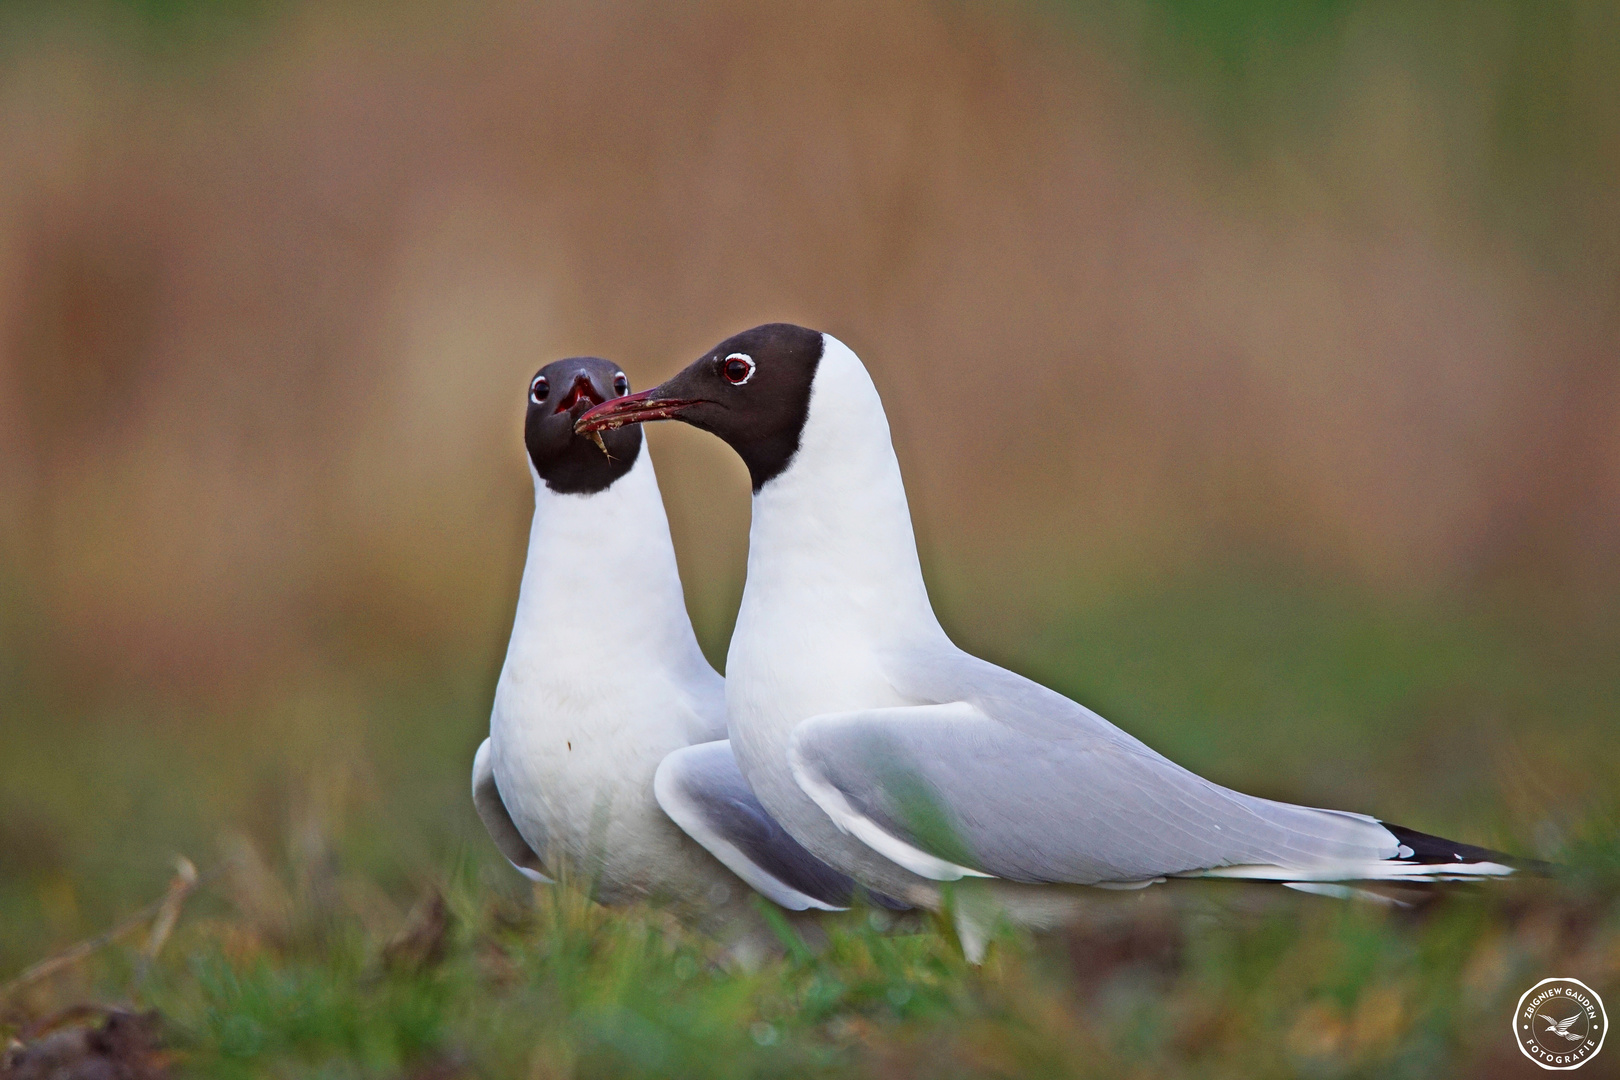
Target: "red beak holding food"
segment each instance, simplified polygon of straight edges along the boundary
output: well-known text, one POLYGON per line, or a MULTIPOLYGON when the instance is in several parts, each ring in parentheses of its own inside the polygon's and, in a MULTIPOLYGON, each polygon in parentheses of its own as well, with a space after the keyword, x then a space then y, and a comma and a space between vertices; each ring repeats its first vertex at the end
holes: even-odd
POLYGON ((608 400, 596 405, 579 417, 575 424, 575 432, 585 434, 618 428, 628 424, 670 419, 686 409, 701 403, 697 400, 659 397, 660 388, 656 388, 608 400))

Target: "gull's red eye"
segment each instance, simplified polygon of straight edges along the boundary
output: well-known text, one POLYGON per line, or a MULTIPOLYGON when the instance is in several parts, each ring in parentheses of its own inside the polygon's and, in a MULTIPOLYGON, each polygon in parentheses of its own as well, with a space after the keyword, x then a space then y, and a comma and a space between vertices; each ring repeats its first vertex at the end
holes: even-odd
POLYGON ((615 375, 613 382, 613 387, 616 394, 621 396, 627 393, 629 386, 627 377, 624 373, 620 372, 615 375))
POLYGON ((722 366, 722 373, 726 380, 734 385, 742 385, 748 382, 757 368, 751 357, 741 353, 734 353, 725 357, 722 366))
POLYGON ((531 384, 531 400, 537 404, 543 402, 549 394, 549 383, 546 377, 542 375, 537 375, 531 384))

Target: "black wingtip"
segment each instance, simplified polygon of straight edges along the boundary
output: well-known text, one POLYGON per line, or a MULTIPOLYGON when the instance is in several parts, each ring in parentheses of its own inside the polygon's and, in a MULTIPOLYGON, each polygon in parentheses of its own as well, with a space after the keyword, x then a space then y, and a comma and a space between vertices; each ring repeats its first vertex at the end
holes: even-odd
POLYGON ((1552 876, 1558 868, 1553 864, 1538 860, 1519 857, 1482 847, 1463 843, 1424 833, 1387 822, 1380 822, 1411 854, 1402 854, 1398 861, 1430 865, 1465 864, 1487 862, 1497 863, 1511 867, 1520 872, 1542 876, 1552 876))

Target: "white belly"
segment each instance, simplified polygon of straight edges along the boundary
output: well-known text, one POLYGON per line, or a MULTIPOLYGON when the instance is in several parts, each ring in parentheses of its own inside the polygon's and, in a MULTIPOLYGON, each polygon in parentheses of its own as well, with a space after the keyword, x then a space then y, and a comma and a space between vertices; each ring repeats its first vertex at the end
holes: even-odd
POLYGON ((723 903, 735 889, 730 873, 680 830, 657 805, 653 792, 653 776, 662 757, 688 743, 681 723, 648 721, 646 702, 603 703, 605 708, 558 713, 555 702, 522 701, 520 695, 498 693, 491 726, 491 750, 496 782, 515 826, 551 871, 593 888, 598 899, 611 904, 646 899, 723 903), (570 717, 566 723, 545 722, 558 714, 570 717))

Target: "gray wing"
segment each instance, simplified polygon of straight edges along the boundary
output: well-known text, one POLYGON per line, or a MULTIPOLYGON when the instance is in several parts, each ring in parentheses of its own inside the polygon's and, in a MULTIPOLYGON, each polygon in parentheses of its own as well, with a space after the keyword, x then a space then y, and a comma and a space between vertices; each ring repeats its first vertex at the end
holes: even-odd
MULTIPOLYGON (((749 885, 779 905, 792 910, 843 910, 852 902, 855 886, 850 878, 817 859, 794 840, 760 804, 736 764, 728 741, 721 740, 675 750, 664 758, 655 774, 654 793, 662 809, 688 834, 749 885)), ((872 900, 895 909, 906 906, 875 895, 872 900)))
POLYGON ((1248 796, 1214 784, 1169 761, 1092 712, 1047 688, 954 649, 887 658, 886 670, 902 695, 937 704, 823 715, 803 720, 792 735, 791 760, 799 785, 843 828, 907 869, 941 881, 976 874, 1025 882, 1144 883, 1166 875, 1200 874, 1297 881, 1417 875, 1424 868, 1385 862, 1398 856, 1401 844, 1380 822, 1363 815, 1308 808, 1248 796))
POLYGON ((551 883, 552 879, 547 875, 542 861, 520 834, 504 804, 494 777, 489 740, 485 739, 476 752, 472 777, 472 795, 477 812, 498 850, 522 874, 534 882, 551 883))

